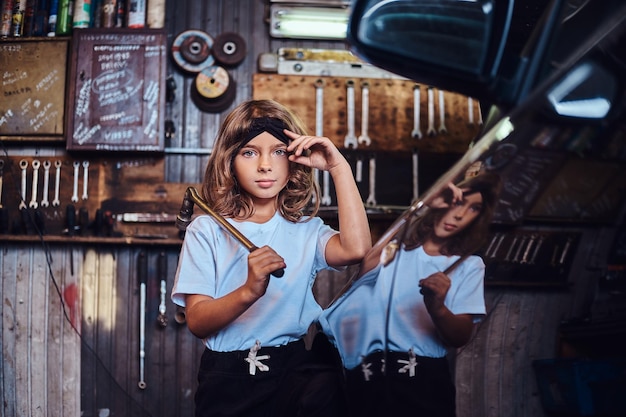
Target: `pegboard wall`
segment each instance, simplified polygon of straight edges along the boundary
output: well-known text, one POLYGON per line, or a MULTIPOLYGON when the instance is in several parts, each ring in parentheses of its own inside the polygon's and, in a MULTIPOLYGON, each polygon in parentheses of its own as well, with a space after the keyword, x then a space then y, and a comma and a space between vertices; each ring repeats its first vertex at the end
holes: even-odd
POLYGON ((479 133, 482 121, 478 102, 465 96, 419 84, 409 80, 397 79, 375 79, 267 74, 253 74, 253 99, 273 99, 291 108, 303 119, 312 135, 321 127, 322 136, 327 136, 340 148, 356 148, 346 142, 346 135, 351 131, 357 137, 356 149, 397 152, 419 150, 417 151, 464 153, 470 143, 479 133), (366 132, 371 141, 357 139, 366 132), (316 116, 319 109, 322 117, 316 116), (418 127, 421 137, 415 132, 418 127))

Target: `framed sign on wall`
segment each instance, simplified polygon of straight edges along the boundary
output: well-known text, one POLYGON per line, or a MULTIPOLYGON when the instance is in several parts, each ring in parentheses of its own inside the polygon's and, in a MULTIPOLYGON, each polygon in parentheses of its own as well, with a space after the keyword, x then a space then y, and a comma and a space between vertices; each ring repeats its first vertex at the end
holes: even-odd
POLYGON ((163 120, 164 115, 166 56, 166 32, 160 29, 75 29, 73 33, 67 106, 67 149, 91 151, 135 151, 158 152, 164 150, 163 120))
POLYGON ((69 38, 45 39, 40 38, 18 39, 0 40, 0 140, 19 141, 64 141, 64 133, 66 74, 69 38))

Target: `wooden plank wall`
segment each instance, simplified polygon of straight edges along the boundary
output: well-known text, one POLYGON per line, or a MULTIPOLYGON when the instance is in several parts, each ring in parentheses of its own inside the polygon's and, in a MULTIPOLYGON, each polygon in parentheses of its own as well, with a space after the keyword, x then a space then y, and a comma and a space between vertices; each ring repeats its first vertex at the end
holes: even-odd
POLYGON ((79 250, 55 247, 48 252, 30 245, 3 245, 0 254, 0 268, 2 275, 0 286, 2 325, 0 332, 2 344, 2 366, 0 375, 2 407, 0 415, 5 416, 57 415, 78 416, 81 410, 80 397, 81 388, 80 381, 80 340, 77 333, 81 325, 79 298, 81 272, 78 265, 79 250))

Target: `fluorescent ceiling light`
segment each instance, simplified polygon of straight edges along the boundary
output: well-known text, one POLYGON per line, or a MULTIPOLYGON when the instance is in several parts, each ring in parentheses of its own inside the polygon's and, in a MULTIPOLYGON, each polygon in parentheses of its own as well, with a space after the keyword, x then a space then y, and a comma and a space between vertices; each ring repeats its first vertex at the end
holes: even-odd
POLYGON ((281 38, 318 39, 346 39, 347 24, 350 12, 348 8, 280 6, 274 3, 270 8, 270 35, 274 37, 281 38))

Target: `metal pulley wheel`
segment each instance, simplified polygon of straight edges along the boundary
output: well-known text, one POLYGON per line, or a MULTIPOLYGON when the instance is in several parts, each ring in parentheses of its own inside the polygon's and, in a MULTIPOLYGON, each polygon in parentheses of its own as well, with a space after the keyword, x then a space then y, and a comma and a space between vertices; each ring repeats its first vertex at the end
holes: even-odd
POLYGON ((226 69, 220 66, 213 65, 205 68, 197 74, 194 82, 191 87, 190 96, 199 109, 206 112, 220 112, 226 109, 234 101, 236 94, 236 84, 226 69))
POLYGON ((216 36, 212 49, 214 58, 217 63, 224 66, 231 67, 235 66, 242 62, 246 55, 246 45, 244 39, 239 34, 232 32, 226 32, 216 36))
POLYGON ((206 67, 214 64, 215 60, 211 52, 214 42, 213 38, 205 32, 198 30, 188 30, 180 33, 174 40, 171 49, 173 58, 177 65, 188 72, 197 73, 206 67))

